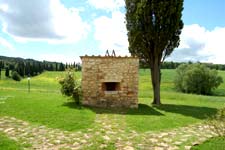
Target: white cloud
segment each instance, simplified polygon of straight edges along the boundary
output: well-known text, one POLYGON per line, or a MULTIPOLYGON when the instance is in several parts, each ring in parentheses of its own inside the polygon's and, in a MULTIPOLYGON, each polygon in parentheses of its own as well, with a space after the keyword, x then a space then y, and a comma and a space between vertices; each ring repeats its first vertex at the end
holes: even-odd
POLYGON ((8 10, 8 5, 3 3, 4 4, 0 4, 0 13, 2 11, 3 12, 7 12, 8 10))
POLYGON ((108 11, 114 11, 120 9, 121 7, 125 7, 125 1, 123 0, 88 0, 88 3, 93 6, 97 9, 102 9, 108 11))
POLYGON ((55 62, 71 63, 76 62, 80 62, 80 60, 79 56, 74 56, 63 54, 55 54, 48 53, 44 54, 41 54, 37 59, 42 61, 45 60, 55 62))
POLYGON ((204 43, 206 40, 206 38, 204 34, 206 33, 206 29, 203 27, 198 26, 200 25, 194 24, 193 25, 187 26, 185 24, 183 31, 182 29, 182 33, 180 37, 181 41, 179 47, 180 48, 190 48, 190 45, 194 43, 198 43, 199 45, 204 44, 204 43))
POLYGON ((6 50, 14 50, 14 47, 6 40, 0 37, 0 46, 2 46, 6 48, 8 49, 6 50))
POLYGON ((170 57, 166 60, 179 61, 201 61, 206 62, 221 63, 225 63, 224 55, 225 57, 225 46, 224 42, 225 36, 225 27, 217 27, 214 29, 210 31, 201 26, 197 24, 192 24, 194 25, 185 25, 181 35, 180 37, 181 39, 180 46, 176 49, 174 51, 170 57))
POLYGON ((112 16, 111 18, 104 16, 102 16, 98 18, 94 21, 95 30, 95 34, 94 35, 96 40, 100 42, 99 48, 104 51, 105 51, 108 49, 110 50, 115 49, 117 55, 129 55, 128 48, 128 42, 126 26, 124 22, 125 22, 125 14, 122 13, 118 11, 114 11, 116 12, 112 12, 112 16))
POLYGON ((207 39, 207 43, 204 50, 205 53, 208 53, 212 55, 212 57, 210 57, 208 61, 211 62, 217 63, 221 63, 225 64, 225 45, 224 41, 225 37, 225 27, 216 27, 212 32, 208 32, 206 33, 207 39))
MULTIPOLYGON (((204 27, 197 24, 193 24, 191 25, 185 25, 183 29, 182 33, 180 37, 181 40, 180 45, 177 49, 175 49, 171 56, 166 59, 169 61, 192 61, 211 62, 216 63, 225 64, 225 46, 224 42, 225 36, 225 27, 217 27, 212 30, 208 30, 204 27)), ((104 16, 98 18, 94 21, 95 29, 95 33, 94 35, 96 40, 99 41, 99 47, 102 51, 114 49, 116 50, 117 55, 129 55, 128 48, 127 32, 126 27, 124 23, 124 14, 118 11, 112 12, 112 17, 108 17, 104 16)))
POLYGON ((0 18, 3 24, 3 30, 7 33, 13 37, 18 41, 27 41, 32 40, 30 41, 42 40, 51 42, 55 43, 68 42, 76 42, 86 37, 90 28, 90 27, 87 23, 83 21, 79 14, 80 9, 74 8, 67 8, 58 0, 28 0, 30 1, 24 0, 1 0, 4 2, 0 4, 0 6, 4 4, 4 9, 7 4, 7 11, 0 11, 0 18))

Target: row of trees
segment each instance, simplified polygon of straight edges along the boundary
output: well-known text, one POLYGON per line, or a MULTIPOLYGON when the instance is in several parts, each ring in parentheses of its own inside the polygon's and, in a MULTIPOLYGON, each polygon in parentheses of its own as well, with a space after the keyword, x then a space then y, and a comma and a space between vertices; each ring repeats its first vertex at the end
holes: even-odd
POLYGON ((65 69, 65 65, 62 63, 50 63, 35 61, 22 61, 10 62, 10 63, 3 61, 0 62, 1 66, 1 69, 5 69, 5 74, 8 78, 9 74, 9 71, 16 71, 21 77, 28 76, 33 76, 37 75, 41 73, 45 70, 52 71, 64 71, 65 69))
MULTIPOLYGON (((166 61, 161 64, 161 69, 174 69, 178 68, 181 64, 194 64, 194 63, 190 61, 185 63, 186 62, 174 62, 172 61, 168 62, 166 61)), ((207 63, 203 63, 199 62, 197 63, 203 64, 207 67, 211 69, 220 70, 225 70, 225 64, 219 64, 207 63)), ((148 69, 149 67, 147 63, 143 60, 140 60, 140 68, 144 69, 148 69)))
POLYGON ((16 58, 10 57, 0 56, 0 76, 1 74, 1 70, 4 69, 5 71, 5 76, 9 77, 10 75, 9 71, 16 71, 21 77, 30 76, 34 76, 39 74, 46 70, 47 71, 65 71, 65 69, 70 68, 74 68, 77 70, 81 70, 81 66, 80 63, 74 63, 76 62, 69 64, 65 64, 57 62, 42 61, 44 62, 34 60, 32 59, 28 59, 16 58))

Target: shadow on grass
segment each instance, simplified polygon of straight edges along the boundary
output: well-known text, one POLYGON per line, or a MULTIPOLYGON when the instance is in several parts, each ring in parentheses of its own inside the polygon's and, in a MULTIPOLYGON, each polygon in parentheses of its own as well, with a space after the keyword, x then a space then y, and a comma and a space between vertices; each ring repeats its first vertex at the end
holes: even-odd
POLYGON ((211 93, 207 94, 203 94, 191 93, 187 93, 179 91, 174 88, 173 91, 181 94, 186 94, 198 96, 207 96, 211 97, 209 96, 216 97, 224 97, 225 95, 225 89, 217 89, 212 91, 211 93))
POLYGON ((195 106, 181 105, 167 104, 163 104, 159 106, 154 105, 153 107, 158 109, 159 110, 165 111, 167 112, 180 114, 186 116, 188 116, 199 119, 204 119, 208 118, 208 117, 213 115, 216 114, 217 110, 216 108, 205 107, 195 106))
POLYGON ((73 109, 82 109, 87 108, 98 114, 120 114, 127 115, 125 114, 132 115, 163 115, 163 114, 159 112, 155 109, 154 108, 149 106, 145 104, 139 104, 138 109, 120 108, 101 108, 97 107, 83 106, 79 106, 77 105, 73 102, 66 102, 61 106, 65 106, 73 109))
POLYGON ((158 105, 160 106, 155 105, 151 106, 144 104, 140 104, 138 105, 138 109, 120 108, 102 108, 86 106, 79 106, 77 105, 73 102, 66 102, 61 106, 65 106, 74 109, 89 109, 94 112, 98 114, 113 114, 132 115, 152 115, 163 116, 165 115, 157 110, 179 114, 199 119, 205 119, 215 114, 216 114, 217 110, 216 108, 205 107, 195 106, 182 105, 166 104, 158 105))
POLYGON ((166 104, 158 105, 160 106, 155 105, 151 106, 144 104, 140 104, 138 105, 138 109, 120 108, 102 108, 86 106, 79 106, 77 105, 73 102, 66 102, 61 106, 65 106, 74 109, 89 109, 98 114, 110 114, 137 115, 152 115, 163 116, 164 114, 160 113, 162 112, 157 111, 157 109, 162 111, 179 114, 186 116, 195 118, 200 119, 205 119, 215 114, 216 114, 217 110, 216 108, 205 107, 195 106, 182 105, 166 104))
POLYGON ((75 102, 65 102, 61 105, 64 106, 74 109, 83 109, 84 107, 76 104, 75 102))
POLYGON ((131 115, 155 115, 161 116, 165 115, 163 114, 155 109, 155 108, 145 104, 139 104, 138 107, 138 109, 129 109, 126 114, 131 115))
POLYGON ((224 97, 225 95, 225 89, 215 89, 217 90, 213 91, 212 96, 224 97))

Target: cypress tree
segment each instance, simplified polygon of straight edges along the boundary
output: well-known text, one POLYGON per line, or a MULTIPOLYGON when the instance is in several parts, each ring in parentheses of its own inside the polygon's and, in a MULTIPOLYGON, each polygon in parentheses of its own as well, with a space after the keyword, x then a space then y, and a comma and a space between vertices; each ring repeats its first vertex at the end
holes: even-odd
POLYGON ((5 76, 8 77, 9 77, 9 67, 7 66, 5 70, 5 76))
POLYGON ((183 4, 183 0, 125 0, 126 6, 126 25, 128 32, 129 50, 131 54, 137 56, 142 59, 146 61, 151 71, 151 76, 154 96, 153 100, 153 104, 160 104, 160 80, 161 76, 160 67, 165 58, 171 54, 175 48, 179 46, 180 37, 181 31, 183 27, 182 16, 183 4))
POLYGON ((58 71, 58 63, 55 64, 56 68, 55 66, 55 71, 58 71))
POLYGON ((59 67, 59 71, 65 71, 65 67, 63 63, 60 63, 59 67))

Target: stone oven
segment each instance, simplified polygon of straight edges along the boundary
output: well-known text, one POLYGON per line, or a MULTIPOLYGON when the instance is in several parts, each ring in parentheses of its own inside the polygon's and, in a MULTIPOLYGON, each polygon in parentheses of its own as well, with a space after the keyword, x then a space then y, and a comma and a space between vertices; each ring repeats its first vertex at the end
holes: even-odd
POLYGON ((131 57, 99 56, 81 56, 82 64, 82 85, 83 99, 82 101, 83 105, 93 106, 98 107, 119 107, 138 108, 138 77, 139 59, 136 57, 131 57))

